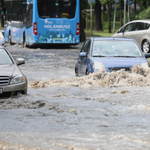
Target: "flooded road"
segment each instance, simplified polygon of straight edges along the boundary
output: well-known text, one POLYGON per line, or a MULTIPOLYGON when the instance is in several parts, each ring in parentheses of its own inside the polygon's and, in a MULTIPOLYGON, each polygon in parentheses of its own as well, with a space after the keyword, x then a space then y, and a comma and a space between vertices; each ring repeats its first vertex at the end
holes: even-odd
POLYGON ((4 99, 0 99, 0 116, 1 120, 0 127, 0 149, 11 150, 110 150, 128 150, 126 149, 146 150, 150 150, 150 119, 150 99, 149 70, 142 70, 135 67, 132 74, 127 74, 124 72, 120 72, 116 74, 96 74, 78 78, 75 77, 74 70, 75 64, 82 44, 75 47, 71 47, 70 49, 32 49, 22 48, 20 45, 6 46, 14 58, 22 57, 26 59, 26 64, 19 67, 26 76, 27 76, 29 84, 28 93, 26 96, 20 95, 14 98, 4 99))

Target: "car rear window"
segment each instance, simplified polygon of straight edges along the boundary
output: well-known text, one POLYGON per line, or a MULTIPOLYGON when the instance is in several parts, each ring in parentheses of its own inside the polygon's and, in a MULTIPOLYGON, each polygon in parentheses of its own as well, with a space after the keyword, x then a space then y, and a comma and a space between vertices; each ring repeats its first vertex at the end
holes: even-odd
POLYGON ((150 24, 146 23, 145 25, 145 29, 149 29, 150 25, 150 24))
POLYGON ((13 64, 12 60, 9 55, 5 50, 6 49, 0 49, 0 65, 9 65, 13 64))

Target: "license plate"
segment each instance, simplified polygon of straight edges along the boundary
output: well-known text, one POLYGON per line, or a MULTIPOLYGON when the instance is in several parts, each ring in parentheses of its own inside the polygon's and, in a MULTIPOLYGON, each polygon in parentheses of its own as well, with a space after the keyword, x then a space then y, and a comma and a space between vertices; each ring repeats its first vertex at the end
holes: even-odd
POLYGON ((0 94, 4 93, 3 92, 3 89, 1 87, 0 89, 0 94))

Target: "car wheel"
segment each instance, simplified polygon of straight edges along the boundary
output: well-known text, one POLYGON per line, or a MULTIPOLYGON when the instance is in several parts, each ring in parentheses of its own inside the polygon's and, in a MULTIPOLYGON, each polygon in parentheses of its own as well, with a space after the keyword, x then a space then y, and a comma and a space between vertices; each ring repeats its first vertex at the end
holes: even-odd
POLYGON ((150 49, 150 43, 146 40, 145 40, 142 45, 142 49, 144 53, 149 53, 150 49))
POLYGON ((75 76, 78 77, 79 76, 78 71, 77 67, 76 69, 75 67, 75 76))
POLYGON ((87 68, 85 74, 86 75, 88 75, 89 74, 87 68))
POLYGON ((23 94, 27 95, 27 89, 26 89, 23 94))

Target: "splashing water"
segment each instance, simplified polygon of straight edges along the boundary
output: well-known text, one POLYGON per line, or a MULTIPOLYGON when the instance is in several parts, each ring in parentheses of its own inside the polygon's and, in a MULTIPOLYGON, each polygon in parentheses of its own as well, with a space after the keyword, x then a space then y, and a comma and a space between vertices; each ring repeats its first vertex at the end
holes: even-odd
POLYGON ((131 73, 127 72, 123 70, 120 70, 116 72, 106 73, 108 72, 96 72, 87 76, 79 77, 75 77, 67 79, 62 79, 52 80, 48 79, 40 81, 31 81, 29 84, 29 88, 41 88, 55 86, 66 86, 85 87, 102 87, 107 86, 111 87, 130 86, 149 86, 150 84, 150 79, 149 81, 150 75, 150 68, 147 69, 140 66, 134 65, 131 69, 131 73))

